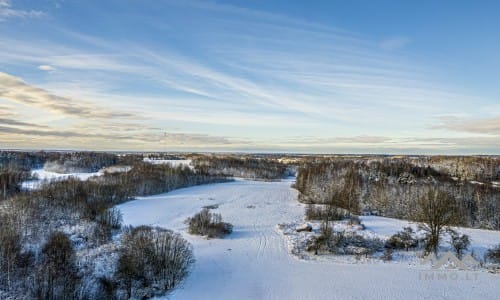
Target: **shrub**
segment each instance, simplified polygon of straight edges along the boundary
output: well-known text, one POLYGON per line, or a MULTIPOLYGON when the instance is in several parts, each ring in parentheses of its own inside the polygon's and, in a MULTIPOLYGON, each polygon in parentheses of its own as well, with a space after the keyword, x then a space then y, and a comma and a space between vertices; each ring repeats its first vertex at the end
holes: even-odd
MULTIPOLYGON (((115 276, 118 283, 121 288, 126 290, 128 298, 134 297, 149 298, 160 295, 173 288, 178 284, 187 276, 190 267, 194 261, 192 249, 188 242, 178 234, 171 231, 157 227, 141 226, 134 228, 130 228, 126 230, 122 237, 122 248, 119 256, 117 270, 115 276)), ((108 288, 111 289, 111 283, 107 283, 108 288)))
POLYGON ((189 232, 190 234, 206 236, 209 238, 220 237, 231 233, 233 227, 230 223, 226 223, 222 221, 221 215, 216 213, 212 213, 206 208, 203 209, 192 217, 187 219, 186 222, 189 226, 189 232))
POLYGON ((355 234, 351 234, 345 235, 342 243, 343 245, 338 249, 339 253, 345 254, 356 255, 363 255, 368 256, 368 254, 371 254, 382 249, 384 244, 380 239, 376 238, 367 238, 363 236, 353 233, 355 234))
POLYGON ((485 255, 485 260, 496 264, 500 264, 500 244, 497 245, 497 246, 493 248, 488 250, 485 255))
POLYGON ((319 232, 320 234, 314 238, 312 242, 309 246, 307 250, 310 251, 314 251, 314 252, 316 256, 320 250, 325 251, 330 251, 332 247, 333 230, 329 224, 329 222, 324 221, 321 225, 319 232))
POLYGON ((389 238, 385 244, 385 247, 389 249, 404 249, 407 251, 411 248, 419 246, 418 245, 418 241, 412 228, 410 227, 404 227, 403 230, 395 234, 389 238))
POLYGON ((386 248, 384 251, 384 252, 381 258, 382 258, 383 261, 392 261, 393 259, 393 249, 389 248, 386 248))
POLYGON ((320 235, 316 236, 307 247, 307 251, 314 251, 317 255, 319 251, 339 254, 356 255, 358 256, 371 254, 382 249, 383 247, 383 243, 380 239, 374 238, 375 239, 366 238, 360 235, 354 233, 334 232, 326 222, 321 224, 320 235))
POLYGON ((453 247, 458 258, 461 259, 464 251, 465 250, 470 246, 470 240, 469 236, 465 234, 461 235, 453 231, 450 231, 450 243, 452 247, 453 247))

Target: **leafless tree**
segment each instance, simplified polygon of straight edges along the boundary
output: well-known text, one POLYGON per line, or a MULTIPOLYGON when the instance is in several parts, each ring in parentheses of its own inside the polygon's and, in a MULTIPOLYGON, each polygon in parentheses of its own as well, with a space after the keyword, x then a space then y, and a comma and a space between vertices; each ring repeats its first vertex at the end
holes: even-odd
POLYGON ((421 223, 420 228, 426 232, 426 252, 429 253, 433 252, 437 254, 441 236, 445 228, 451 225, 460 224, 461 218, 457 211, 456 199, 448 193, 437 189, 432 189, 423 197, 419 198, 415 219, 421 223))

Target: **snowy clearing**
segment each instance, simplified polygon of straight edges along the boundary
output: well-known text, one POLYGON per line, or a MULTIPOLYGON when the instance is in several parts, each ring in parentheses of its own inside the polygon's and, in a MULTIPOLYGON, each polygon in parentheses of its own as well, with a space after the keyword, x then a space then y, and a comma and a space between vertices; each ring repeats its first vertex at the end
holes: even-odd
POLYGON ((43 169, 36 169, 31 171, 31 175, 37 179, 33 180, 29 180, 21 183, 21 189, 26 190, 33 190, 39 188, 43 184, 48 182, 61 180, 65 180, 69 178, 75 178, 82 181, 85 181, 92 177, 97 176, 101 176, 107 173, 113 173, 126 172, 130 171, 132 167, 128 166, 110 166, 102 169, 97 172, 87 173, 66 173, 66 174, 54 172, 47 171, 43 169))
POLYGON ((167 164, 173 167, 183 166, 187 166, 191 169, 195 168, 191 165, 191 160, 164 160, 158 159, 144 158, 143 161, 148 163, 155 164, 167 164))
POLYGON ((47 171, 43 169, 36 169, 31 171, 31 175, 39 179, 35 180, 29 180, 21 183, 21 189, 27 190, 31 190, 36 189, 44 183, 52 181, 63 180, 67 179, 71 177, 84 181, 94 176, 100 176, 104 174, 104 173, 100 171, 91 173, 71 173, 65 174, 47 171))
MULTIPOLYGON (((289 253, 287 239, 276 226, 281 223, 303 222, 304 206, 297 202, 297 191, 290 187, 292 181, 270 182, 237 180, 233 182, 198 186, 178 190, 165 194, 140 198, 118 206, 123 214, 124 224, 136 225, 157 225, 180 232, 193 244, 196 261, 195 266, 183 285, 166 297, 173 299, 406 299, 496 299, 500 291, 500 276, 482 271, 444 271, 432 270, 430 266, 399 261, 386 263, 378 260, 361 260, 354 262, 349 260, 321 258, 310 260, 300 260, 289 253), (187 235, 184 220, 208 205, 219 205, 214 211, 222 214, 224 221, 234 224, 233 233, 224 239, 205 239, 201 237, 187 235)), ((399 230, 409 222, 379 217, 362 217, 367 231, 389 236, 399 230)), ((484 247, 500 242, 500 232, 468 229, 466 233, 471 235, 473 247, 484 247)))

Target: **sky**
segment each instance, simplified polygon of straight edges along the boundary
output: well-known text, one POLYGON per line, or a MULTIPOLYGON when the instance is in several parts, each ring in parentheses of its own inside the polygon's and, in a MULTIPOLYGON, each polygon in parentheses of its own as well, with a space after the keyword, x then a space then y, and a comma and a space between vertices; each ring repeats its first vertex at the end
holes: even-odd
POLYGON ((441 154, 500 154, 500 1, 399 1, 395 0, 363 1, 281 1, 102 0, 98 1, 48 0, 0 0, 0 149, 59 149, 149 151, 193 151, 327 153, 441 154))

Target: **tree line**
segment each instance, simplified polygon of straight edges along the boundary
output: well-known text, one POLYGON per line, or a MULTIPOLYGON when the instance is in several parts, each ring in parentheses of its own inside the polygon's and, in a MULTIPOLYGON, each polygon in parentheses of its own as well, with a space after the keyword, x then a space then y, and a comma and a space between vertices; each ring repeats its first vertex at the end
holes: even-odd
POLYGON ((196 169, 209 174, 247 178, 252 179, 260 179, 271 180, 284 178, 291 173, 287 165, 282 163, 275 159, 262 157, 227 155, 194 155, 189 157, 192 159, 192 163, 196 169))

